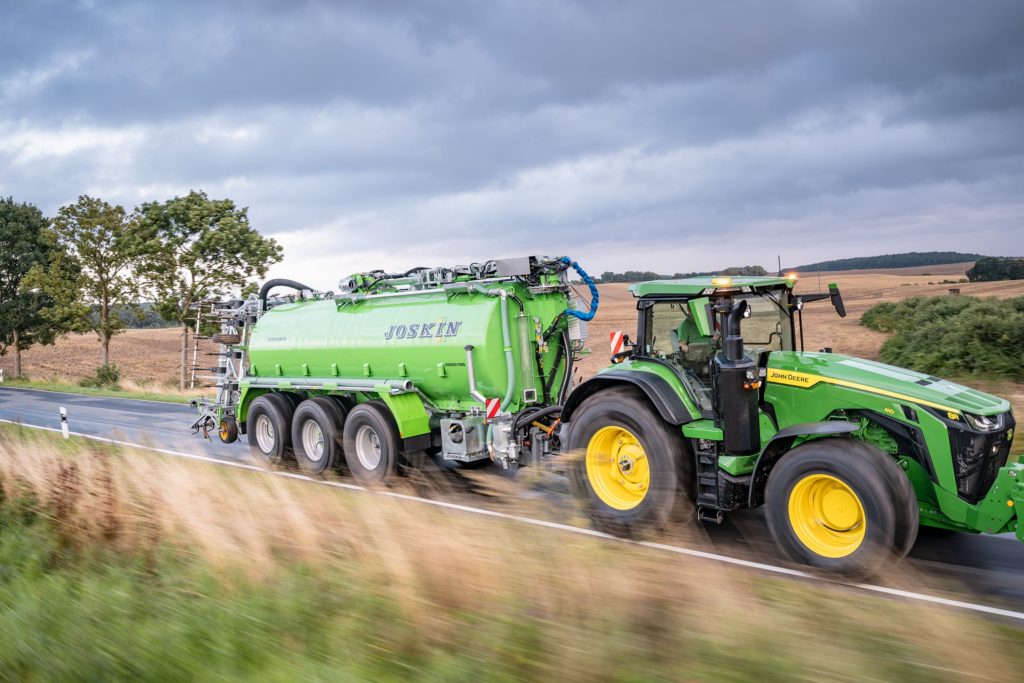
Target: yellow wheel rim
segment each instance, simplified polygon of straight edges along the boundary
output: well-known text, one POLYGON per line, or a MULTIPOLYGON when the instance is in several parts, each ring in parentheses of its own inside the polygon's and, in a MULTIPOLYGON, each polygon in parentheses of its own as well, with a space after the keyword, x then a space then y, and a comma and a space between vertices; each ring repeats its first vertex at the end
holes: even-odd
POLYGON ((845 557, 856 551, 863 542, 866 531, 866 517, 862 503, 851 487, 836 477, 825 474, 811 474, 798 481, 790 493, 788 507, 790 523, 797 537, 808 549, 820 556, 831 558, 845 557))
POLYGON ((222 420, 220 423, 220 429, 219 434, 222 440, 226 440, 229 435, 229 429, 227 421, 222 420))
POLYGON ((616 426, 609 426, 599 429, 591 438, 586 449, 586 468, 589 484, 601 501, 617 510, 629 510, 638 506, 644 499, 650 486, 650 466, 645 451, 637 438, 627 429, 616 426))

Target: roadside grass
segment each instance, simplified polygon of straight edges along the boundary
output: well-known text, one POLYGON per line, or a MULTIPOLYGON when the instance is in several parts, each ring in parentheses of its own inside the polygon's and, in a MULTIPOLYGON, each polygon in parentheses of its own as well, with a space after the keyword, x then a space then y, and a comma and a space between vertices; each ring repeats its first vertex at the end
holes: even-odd
POLYGON ((1024 661, 1024 630, 948 610, 869 597, 844 588, 781 580, 692 558, 671 557, 646 549, 417 504, 106 446, 0 425, 0 680, 416 680, 713 681, 870 680, 1014 680, 1024 661))
MULTIPOLYGON (((56 376, 45 378, 26 378, 16 379, 6 378, 0 387, 26 388, 84 395, 137 399, 175 403, 187 403, 191 399, 198 398, 204 395, 203 389, 181 391, 177 386, 152 382, 137 382, 129 379, 120 381, 115 386, 90 387, 82 386, 71 379, 56 376)), ((207 395, 213 390, 206 390, 207 395)))

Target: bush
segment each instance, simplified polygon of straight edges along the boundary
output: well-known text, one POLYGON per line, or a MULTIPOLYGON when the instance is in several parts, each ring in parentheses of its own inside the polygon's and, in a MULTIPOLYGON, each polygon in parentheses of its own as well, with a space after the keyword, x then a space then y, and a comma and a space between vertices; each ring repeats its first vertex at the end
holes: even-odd
POLYGON ((872 307, 862 317, 861 324, 875 330, 893 334, 881 347, 880 356, 885 362, 936 375, 979 375, 1024 381, 1024 297, 1003 300, 965 296, 941 296, 937 297, 912 297, 897 303, 885 302, 872 307))
POLYGON ((80 382, 80 385, 84 387, 95 387, 116 386, 120 378, 120 372, 117 364, 108 364, 99 366, 94 377, 85 379, 80 382))

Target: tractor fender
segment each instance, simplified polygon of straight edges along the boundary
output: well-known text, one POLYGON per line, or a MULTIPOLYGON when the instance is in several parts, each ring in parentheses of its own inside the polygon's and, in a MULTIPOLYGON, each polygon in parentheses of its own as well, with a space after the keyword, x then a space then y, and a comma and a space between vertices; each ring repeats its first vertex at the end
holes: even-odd
POLYGON ((751 508, 764 504, 764 490, 771 471, 780 458, 789 450, 796 439, 803 436, 842 436, 851 434, 860 428, 859 424, 846 421, 835 420, 830 421, 796 424, 785 428, 776 433, 764 448, 755 465, 751 480, 749 504, 751 508))
POLYGON ((691 411, 666 379, 649 372, 615 370, 602 373, 582 383, 571 393, 562 409, 560 418, 562 422, 570 422, 574 411, 580 406, 585 399, 601 390, 614 386, 629 385, 638 387, 658 411, 663 420, 673 425, 682 425, 695 420, 691 411))

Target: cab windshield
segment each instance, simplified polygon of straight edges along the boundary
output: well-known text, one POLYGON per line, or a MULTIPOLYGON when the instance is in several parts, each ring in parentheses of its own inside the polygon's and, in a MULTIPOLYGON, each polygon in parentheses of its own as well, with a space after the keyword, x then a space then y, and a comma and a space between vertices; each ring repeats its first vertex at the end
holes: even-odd
MULTIPOLYGON (((645 311, 643 356, 662 360, 677 368, 691 387, 691 393, 702 405, 708 392, 710 374, 709 363, 719 343, 719 329, 713 329, 711 335, 703 335, 691 312, 688 299, 654 301, 645 311)), ((745 352, 755 358, 762 352, 771 351, 790 350, 794 348, 792 330, 788 313, 788 290, 778 290, 766 292, 738 294, 732 297, 733 301, 746 300, 751 312, 741 323, 745 352)))

